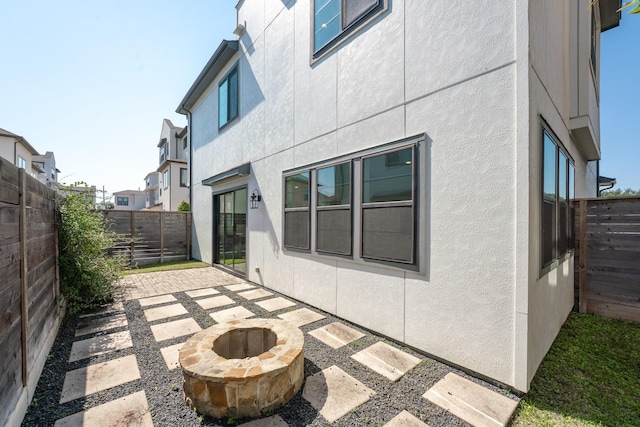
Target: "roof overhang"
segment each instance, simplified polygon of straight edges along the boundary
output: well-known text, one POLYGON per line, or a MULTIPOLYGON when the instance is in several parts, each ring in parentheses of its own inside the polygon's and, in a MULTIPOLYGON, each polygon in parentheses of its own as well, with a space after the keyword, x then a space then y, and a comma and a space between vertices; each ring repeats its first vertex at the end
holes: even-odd
POLYGON ((622 0, 599 0, 598 3, 600 13, 601 27, 601 32, 604 32, 615 27, 619 26, 620 21, 621 17, 621 13, 620 9, 622 6, 622 0))
POLYGON ((222 42, 196 79, 176 110, 180 114, 187 114, 192 108, 207 88, 215 79, 215 78, 239 49, 239 45, 238 41, 231 41, 223 40, 222 42))
POLYGON ((222 181, 233 178, 237 177, 241 177, 250 175, 250 169, 251 171, 250 162, 242 165, 213 176, 202 181, 202 185, 212 186, 222 181))
POLYGON ((613 187, 616 183, 616 178, 611 178, 604 176, 598 176, 598 183, 599 187, 606 186, 613 187))

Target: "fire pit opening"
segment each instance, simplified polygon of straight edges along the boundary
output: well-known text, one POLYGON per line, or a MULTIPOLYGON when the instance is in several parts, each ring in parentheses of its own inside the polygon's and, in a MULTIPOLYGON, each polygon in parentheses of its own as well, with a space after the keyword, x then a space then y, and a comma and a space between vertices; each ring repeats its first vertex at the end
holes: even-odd
POLYGON ((254 357, 266 352, 275 346, 277 341, 277 336, 272 330, 261 328, 245 328, 241 329, 236 329, 225 333, 213 342, 213 349, 216 354, 226 359, 241 359, 254 357))

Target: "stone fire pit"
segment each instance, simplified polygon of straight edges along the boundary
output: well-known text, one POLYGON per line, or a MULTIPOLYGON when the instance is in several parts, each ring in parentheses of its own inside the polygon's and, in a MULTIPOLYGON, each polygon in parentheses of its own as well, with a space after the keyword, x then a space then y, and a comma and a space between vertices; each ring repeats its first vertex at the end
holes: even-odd
POLYGON ((186 403, 197 411, 217 418, 228 417, 255 417, 282 406, 292 398, 301 387, 304 375, 303 335, 299 328, 287 321, 276 319, 245 319, 221 323, 197 333, 186 342, 179 352, 179 361, 183 374, 183 385, 186 403))

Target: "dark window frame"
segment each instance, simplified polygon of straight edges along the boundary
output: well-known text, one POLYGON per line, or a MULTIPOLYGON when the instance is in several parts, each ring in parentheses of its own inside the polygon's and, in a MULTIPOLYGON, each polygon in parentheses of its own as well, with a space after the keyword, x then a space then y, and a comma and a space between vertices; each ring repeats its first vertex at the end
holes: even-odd
POLYGON ((312 175, 311 170, 305 170, 294 173, 285 175, 283 179, 283 192, 284 198, 283 203, 284 207, 283 218, 283 246, 288 249, 307 251, 311 249, 311 201, 312 175), (306 200, 306 206, 287 206, 287 180, 300 175, 303 175, 307 173, 307 186, 305 198, 306 200), (299 245, 291 243, 293 236, 287 236, 287 216, 293 216, 300 213, 305 213, 306 212, 307 216, 306 245, 299 245))
POLYGON ((316 169, 314 174, 316 177, 312 191, 314 191, 316 199, 315 208, 316 225, 315 229, 316 241, 315 249, 319 253, 331 254, 347 256, 351 256, 353 252, 353 172, 353 162, 350 160, 327 164, 321 166, 316 169), (349 165, 349 204, 327 205, 320 205, 319 201, 319 188, 318 184, 319 180, 316 174, 321 170, 343 165, 349 165), (332 250, 324 247, 320 247, 320 222, 319 218, 321 213, 335 212, 338 211, 348 211, 349 224, 349 230, 350 234, 349 239, 348 250, 344 251, 332 250))
POLYGON ((188 187, 188 169, 186 168, 180 168, 180 187, 188 187), (183 176, 184 173, 184 178, 183 176))
POLYGON ((239 117, 240 103, 239 104, 240 96, 239 67, 236 63, 220 80, 218 83, 218 129, 219 131, 225 128, 235 121, 239 117), (222 122, 221 113, 222 98, 221 95, 221 87, 226 84, 227 86, 226 101, 225 99, 227 115, 224 122, 222 122), (230 88, 230 82, 232 77, 235 77, 235 110, 231 109, 232 103, 233 92, 230 88))
POLYGON ((128 200, 129 198, 126 196, 117 196, 116 199, 116 204, 119 206, 127 206, 129 205, 128 200))

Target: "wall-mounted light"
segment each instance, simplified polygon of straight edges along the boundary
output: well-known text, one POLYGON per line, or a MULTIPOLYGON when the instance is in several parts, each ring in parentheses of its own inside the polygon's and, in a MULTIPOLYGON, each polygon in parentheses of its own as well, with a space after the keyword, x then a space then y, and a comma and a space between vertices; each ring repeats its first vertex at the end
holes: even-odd
POLYGON ((250 198, 250 208, 252 209, 256 209, 259 207, 258 204, 262 199, 261 195, 259 194, 257 190, 254 190, 251 195, 250 198))
POLYGON ((236 28, 235 28, 233 32, 236 36, 240 37, 245 33, 246 29, 245 25, 241 24, 238 24, 236 28))

